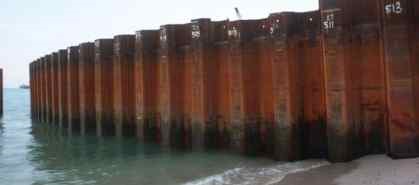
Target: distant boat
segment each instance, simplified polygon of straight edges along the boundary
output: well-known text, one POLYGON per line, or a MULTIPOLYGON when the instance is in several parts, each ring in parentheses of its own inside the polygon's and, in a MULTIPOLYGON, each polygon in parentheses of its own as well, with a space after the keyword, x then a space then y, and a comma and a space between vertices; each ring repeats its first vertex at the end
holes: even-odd
POLYGON ((22 85, 18 88, 23 89, 30 89, 30 86, 28 85, 23 85, 25 84, 22 85))

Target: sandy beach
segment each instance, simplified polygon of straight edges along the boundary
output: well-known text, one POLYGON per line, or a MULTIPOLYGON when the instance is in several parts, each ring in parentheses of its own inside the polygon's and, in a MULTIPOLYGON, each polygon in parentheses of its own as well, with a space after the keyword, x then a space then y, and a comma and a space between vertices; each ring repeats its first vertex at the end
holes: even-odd
POLYGON ((371 156, 367 156, 357 160, 347 163, 338 163, 329 165, 303 172, 294 173, 287 176, 279 183, 276 185, 353 185, 402 185, 419 184, 419 158, 410 159, 394 160, 384 155, 375 155, 371 156))

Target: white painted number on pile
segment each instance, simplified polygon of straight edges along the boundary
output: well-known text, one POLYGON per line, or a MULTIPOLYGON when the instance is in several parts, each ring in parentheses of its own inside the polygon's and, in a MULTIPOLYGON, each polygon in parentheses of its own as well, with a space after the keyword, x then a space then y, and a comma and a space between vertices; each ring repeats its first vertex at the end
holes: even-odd
POLYGON ((237 28, 235 27, 231 28, 233 29, 228 30, 228 35, 233 38, 239 38, 240 36, 240 34, 237 28))
POLYGON ((325 30, 329 30, 334 28, 335 27, 334 14, 330 14, 326 16, 326 20, 323 22, 324 28, 325 30))
POLYGON ((160 41, 162 42, 166 42, 167 40, 167 30, 166 29, 162 29, 160 33, 160 41))
POLYGON ((403 11, 403 7, 402 9, 401 2, 399 1, 395 1, 394 3, 386 4, 385 7, 385 11, 387 15, 392 14, 401 14, 403 11))
POLYGON ((192 38, 195 39, 199 39, 200 37, 200 26, 196 24, 194 25, 192 25, 192 38))

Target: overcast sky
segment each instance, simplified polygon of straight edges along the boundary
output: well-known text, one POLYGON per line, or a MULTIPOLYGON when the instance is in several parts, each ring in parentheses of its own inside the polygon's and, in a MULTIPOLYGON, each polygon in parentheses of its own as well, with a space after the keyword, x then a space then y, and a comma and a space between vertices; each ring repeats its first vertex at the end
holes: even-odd
POLYGON ((228 19, 236 19, 234 7, 238 7, 244 19, 268 17, 268 13, 286 11, 301 11, 314 10, 318 8, 318 0, 208 0, 204 1, 180 0, 66 0, 1 0, 0 7, 0 68, 4 68, 4 81, 5 87, 17 87, 24 83, 28 83, 28 65, 32 60, 59 49, 64 49, 72 45, 77 45, 82 42, 91 41, 100 38, 108 38, 118 34, 133 33, 137 30, 146 29, 157 29, 161 24, 178 23, 185 23, 195 18, 210 18, 214 20, 228 19))

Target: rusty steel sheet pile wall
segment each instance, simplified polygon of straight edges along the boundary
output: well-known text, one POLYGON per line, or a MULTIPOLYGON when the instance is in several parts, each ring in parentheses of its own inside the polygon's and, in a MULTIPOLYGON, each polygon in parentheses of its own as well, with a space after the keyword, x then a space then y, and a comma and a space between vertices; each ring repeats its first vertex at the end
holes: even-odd
POLYGON ((115 127, 113 123, 113 59, 113 39, 100 39, 95 41, 95 75, 94 79, 95 99, 96 122, 97 134, 99 136, 110 136, 115 135, 115 127))
POLYGON ((258 150, 266 156, 273 156, 274 150, 274 134, 273 130, 274 126, 274 110, 273 77, 273 64, 272 49, 273 43, 271 38, 271 32, 272 22, 268 19, 259 22, 257 27, 258 35, 251 41, 256 52, 254 60, 259 62, 257 68, 250 74, 246 74, 251 76, 258 75, 258 81, 254 83, 257 92, 259 96, 259 100, 257 103, 257 107, 259 107, 257 120, 258 124, 255 131, 257 132, 257 139, 259 147, 258 150))
POLYGON ((321 6, 321 10, 324 33, 324 46, 325 64, 328 116, 329 155, 332 160, 341 161, 351 160, 356 157, 363 155, 364 152, 382 152, 384 146, 382 141, 385 123, 384 114, 385 94, 384 90, 385 84, 383 73, 384 69, 381 58, 380 47, 378 24, 379 18, 378 16, 377 3, 373 1, 347 1, 341 0, 333 3, 325 1, 321 6), (359 13, 359 8, 365 9, 359 13))
POLYGON ((353 7, 352 8, 350 1, 338 0, 340 1, 321 1, 320 5, 323 27, 325 31, 323 36, 324 52, 324 58, 326 82, 327 124, 329 158, 334 161, 349 160, 353 158, 359 150, 356 148, 360 144, 353 140, 360 137, 356 135, 360 124, 359 113, 357 107, 359 99, 353 98, 357 91, 356 86, 359 81, 355 78, 360 77, 353 70, 356 61, 352 59, 353 50, 351 47, 351 20, 354 16, 350 14, 353 7))
POLYGON ((300 65, 299 71, 302 76, 301 88, 303 101, 302 130, 302 142, 303 146, 302 150, 304 157, 316 157, 325 156, 327 153, 326 119, 325 85, 324 78, 324 67, 323 62, 321 29, 320 18, 320 12, 316 11, 304 13, 298 18, 299 26, 298 31, 300 35, 298 48, 299 52, 298 58, 300 65))
POLYGON ((189 87, 185 87, 189 93, 185 95, 190 97, 190 122, 191 126, 190 128, 191 148, 199 150, 209 148, 216 148, 216 130, 217 126, 215 120, 215 95, 211 93, 215 88, 216 82, 214 77, 215 71, 215 64, 212 60, 214 50, 212 44, 215 37, 215 30, 214 26, 218 23, 211 22, 211 20, 202 18, 203 19, 198 19, 192 20, 190 25, 191 27, 191 42, 188 54, 188 76, 186 78, 189 82, 189 87))
POLYGON ((34 84, 36 84, 35 89, 36 93, 35 97, 36 101, 36 107, 35 113, 36 115, 35 120, 39 122, 42 120, 42 108, 44 104, 42 102, 42 77, 41 79, 42 72, 41 65, 42 63, 41 58, 38 58, 35 62, 35 70, 34 74, 35 74, 34 84))
POLYGON ((349 161, 364 155, 385 153, 394 158, 414 157, 419 155, 418 99, 419 86, 419 2, 411 0, 319 0, 320 10, 300 13, 293 12, 273 13, 266 18, 257 20, 215 21, 206 18, 194 19, 190 23, 162 25, 159 30, 142 30, 133 35, 119 35, 111 39, 100 39, 92 43, 85 43, 41 57, 30 64, 31 104, 31 118, 40 122, 55 124, 71 133, 95 133, 99 136, 137 137, 141 142, 154 142, 164 146, 196 150, 214 149, 226 149, 250 155, 266 156, 283 161, 291 161, 309 158, 326 158, 333 162, 349 161))
POLYGON ((113 106, 114 116, 114 122, 116 129, 116 136, 134 136, 136 133, 135 118, 134 107, 135 109, 134 92, 134 65, 135 43, 135 35, 122 35, 114 37, 114 48, 113 71, 113 90, 114 102, 113 106))
POLYGON ((59 53, 55 52, 51 54, 51 94, 52 98, 51 103, 51 121, 53 124, 57 124, 58 116, 58 75, 57 71, 58 65, 58 54, 59 53))
POLYGON ((51 62, 52 56, 53 55, 47 55, 45 58, 45 80, 46 92, 45 96, 46 102, 46 116, 45 118, 47 123, 51 123, 52 119, 52 96, 53 98, 52 91, 53 93, 52 88, 51 66, 52 60, 51 62))
POLYGON ((41 68, 41 60, 39 57, 34 63, 34 77, 33 84, 35 84, 34 88, 35 92, 35 119, 33 119, 39 122, 42 119, 41 114, 41 109, 43 105, 41 100, 41 89, 42 85, 41 76, 40 76, 42 73, 40 66, 41 68))
MULTIPOLYGON (((196 96, 195 92, 195 88, 193 85, 194 78, 193 51, 191 44, 190 43, 187 45, 185 45, 180 48, 180 55, 179 59, 182 63, 182 70, 180 73, 180 78, 183 82, 182 92, 182 96, 179 101, 183 106, 182 121, 183 123, 181 127, 181 132, 183 140, 180 142, 183 147, 191 148, 193 139, 192 136, 192 125, 193 127, 192 119, 194 116, 194 112, 195 108, 193 103, 196 96)), ((187 39, 191 40, 192 36, 191 31, 187 31, 188 36, 186 34, 187 39)), ((189 23, 188 28, 192 29, 189 23)))
POLYGON ((231 113, 230 122, 228 128, 230 136, 231 147, 239 151, 251 154, 257 151, 254 149, 258 144, 259 135, 257 131, 258 129, 260 120, 258 118, 260 113, 258 104, 259 100, 258 88, 256 87, 259 82, 259 75, 257 70, 260 63, 256 62, 255 63, 256 51, 251 42, 252 39, 257 36, 258 20, 243 20, 239 21, 229 22, 227 26, 228 32, 228 55, 225 61, 229 66, 230 89, 231 103, 229 108, 231 113))
POLYGON ((185 80, 182 78, 184 70, 184 57, 185 49, 181 47, 189 44, 190 40, 190 27, 187 25, 166 25, 161 27, 160 34, 160 42, 158 64, 159 82, 159 106, 160 116, 159 120, 160 130, 160 141, 163 146, 174 146, 185 147, 185 129, 184 120, 186 120, 185 116, 184 105, 182 101, 183 99, 185 80))
POLYGON ((274 108, 275 119, 274 122, 274 154, 276 159, 283 160, 297 160, 302 158, 301 145, 302 139, 300 136, 302 131, 303 101, 303 97, 302 80, 303 74, 301 70, 301 61, 298 60, 298 55, 300 55, 298 47, 299 40, 298 27, 298 19, 299 15, 295 13, 287 13, 273 14, 268 18, 271 20, 272 28, 273 46, 272 44, 273 66, 274 73, 273 78, 274 108))
POLYGON ((389 124, 388 133, 389 137, 388 150, 391 157, 411 157, 419 155, 418 108, 419 101, 417 101, 418 89, 417 77, 418 73, 417 67, 419 61, 417 57, 418 53, 418 39, 417 35, 419 3, 415 1, 401 0, 397 1, 381 0, 380 4, 384 9, 381 11, 382 21, 384 53, 384 59, 386 66, 387 88, 387 94, 389 118, 389 124))
POLYGON ((377 1, 365 1, 357 0, 355 1, 341 0, 333 3, 325 1, 321 4, 322 24, 324 31, 324 46, 327 100, 328 112, 328 133, 329 155, 332 160, 341 161, 351 160, 366 153, 381 153, 385 151, 385 139, 386 118, 385 67, 382 59, 379 7, 377 1))
POLYGON ((95 72, 95 65, 94 61, 95 51, 95 44, 90 42, 88 43, 83 43, 79 45, 79 65, 78 63, 79 71, 79 94, 80 108, 79 106, 80 116, 81 134, 83 135, 87 132, 96 132, 96 124, 95 120, 96 116, 95 105, 95 83, 94 85, 95 79, 94 80, 95 72))
POLYGON ((137 137, 142 141, 152 142, 151 141, 157 142, 158 135, 157 133, 159 132, 157 123, 158 115, 158 79, 159 75, 158 74, 157 55, 159 43, 159 32, 156 30, 149 30, 145 31, 140 31, 136 33, 134 73, 135 97, 135 119, 137 127, 137 137))
MULTIPOLYGON (((68 95, 67 86, 68 82, 67 77, 68 79, 67 70, 67 65, 68 67, 67 59, 68 51, 63 49, 58 51, 58 81, 58 108, 59 106, 58 115, 58 122, 59 128, 63 128, 68 122, 67 111, 68 113, 68 105, 67 107, 68 98, 67 93, 68 95)), ((38 89, 38 87, 35 88, 38 89)))
POLYGON ((80 118, 80 98, 79 93, 80 95, 79 88, 79 46, 73 46, 68 48, 67 63, 67 78, 68 82, 67 82, 68 114, 68 124, 67 126, 69 134, 73 134, 80 133, 81 129, 80 118))
POLYGON ((169 146, 170 122, 171 121, 170 114, 170 86, 169 65, 169 61, 174 60, 175 56, 173 56, 175 52, 168 47, 174 48, 174 34, 173 27, 170 31, 167 27, 161 27, 159 34, 159 44, 157 64, 158 83, 158 91, 156 95, 158 96, 158 115, 157 122, 159 129, 158 137, 158 142, 165 146, 169 146))
POLYGON ((214 24, 214 35, 213 54, 213 58, 212 62, 214 66, 213 74, 210 76, 215 83, 213 89, 211 93, 214 98, 213 102, 214 110, 213 117, 210 118, 211 121, 215 122, 215 131, 213 135, 215 135, 215 139, 214 144, 216 148, 226 148, 229 146, 230 140, 229 134, 227 128, 230 115, 230 111, 228 109, 230 104, 229 89, 229 78, 228 67, 227 63, 222 61, 228 56, 227 40, 228 38, 227 21, 222 21, 214 24))
POLYGON ((359 104, 353 109, 358 110, 360 126, 355 128, 360 130, 354 131, 356 137, 360 138, 356 143, 360 145, 360 154, 369 153, 381 153, 385 151, 385 131, 387 123, 386 116, 386 95, 385 67, 382 55, 381 45, 380 20, 379 14, 380 10, 378 4, 373 1, 366 1, 358 0, 352 2, 353 16, 352 23, 351 36, 352 40, 351 49, 353 50, 352 59, 354 61, 351 69, 355 75, 352 79, 354 86, 354 95, 351 95, 358 100, 350 100, 359 104))
POLYGON ((35 109, 35 116, 34 120, 38 122, 41 122, 42 118, 42 108, 44 104, 42 102, 42 80, 41 76, 42 74, 41 65, 42 63, 41 58, 38 58, 34 63, 35 68, 34 75, 34 84, 36 84, 35 89, 35 94, 36 92, 35 99, 36 104, 35 109))
POLYGON ((32 80, 35 85, 34 91, 35 95, 34 94, 35 101, 34 99, 35 105, 34 115, 34 120, 39 122, 41 119, 41 106, 43 105, 41 102, 41 85, 40 70, 41 58, 37 58, 33 63, 34 67, 33 75, 34 79, 32 80))
POLYGON ((170 71, 175 79, 176 83, 170 82, 174 85, 171 92, 172 94, 173 105, 174 105, 172 110, 178 110, 176 111, 171 111, 176 115, 171 124, 171 133, 170 131, 171 139, 171 145, 181 147, 183 148, 191 146, 190 131, 191 122, 192 104, 192 90, 191 83, 192 79, 190 53, 190 45, 191 36, 190 32, 185 29, 190 29, 190 25, 186 24, 183 28, 178 29, 177 38, 184 40, 183 42, 175 41, 180 44, 176 48, 176 52, 177 54, 175 62, 176 68, 174 68, 170 71))
MULTIPOLYGON (((328 84, 338 85, 330 88, 342 88, 344 93, 340 95, 331 93, 329 105, 342 106, 341 118, 346 122, 346 128, 339 125, 341 121, 335 122, 345 135, 335 136, 346 140, 347 146, 342 146, 342 141, 332 140, 329 144, 335 143, 341 149, 335 148, 337 160, 345 159, 349 160, 366 153, 380 153, 386 150, 386 138, 390 140, 390 147, 387 151, 391 154, 392 133, 399 134, 406 138, 415 138, 407 131, 396 130, 415 123, 404 120, 403 116, 410 117, 408 112, 414 110, 413 93, 413 86, 406 86, 411 79, 406 75, 411 74, 406 64, 398 65, 404 67, 396 67, 397 62, 388 62, 398 57, 404 58, 408 57, 409 47, 407 43, 403 47, 385 44, 392 40, 400 43, 404 43, 396 37, 387 38, 386 23, 386 17, 382 14, 399 14, 402 5, 400 1, 395 1, 388 4, 376 1, 339 1, 333 6, 327 8, 328 4, 321 4, 322 9, 323 21, 325 28, 325 39, 326 63, 330 64, 330 74, 335 70, 341 70, 341 85, 335 81, 328 84), (386 108, 389 110, 390 121, 387 125, 386 108), (335 58, 333 50, 337 50, 337 61, 335 58), (338 65, 332 66, 334 62, 343 62, 338 65), (333 46, 334 42, 338 41, 337 46, 333 46), (381 19, 385 23, 380 25, 381 19), (392 115, 397 118, 393 120, 392 115), (385 97, 387 92, 387 101, 385 97), (403 97, 403 100, 398 97, 403 97), (386 135, 387 130, 389 135, 386 135)), ((395 144, 396 147, 400 146, 411 154, 417 155, 416 151, 409 149, 409 145, 406 143, 402 145, 395 144)), ((395 33, 391 30, 392 34, 399 36, 409 33, 395 33)), ((330 134, 338 132, 329 129, 330 134)), ((335 115, 338 120, 337 115, 332 112, 329 116, 335 115)), ((331 80, 337 79, 329 75, 331 80)), ((330 121, 331 129, 334 123, 330 121)), ((330 110, 340 110, 331 108, 330 110)))
POLYGON ((41 56, 40 61, 39 70, 40 70, 39 74, 40 82, 40 104, 41 102, 40 111, 40 119, 38 119, 42 122, 46 122, 46 118, 45 120, 46 114, 46 100, 45 96, 46 92, 45 74, 45 67, 46 63, 43 56, 42 58, 41 56))
POLYGON ((41 104, 40 104, 39 100, 40 93, 39 89, 40 85, 40 80, 38 76, 39 72, 39 58, 33 62, 32 65, 32 77, 30 87, 32 87, 31 90, 33 94, 32 96, 34 99, 32 100, 34 105, 33 104, 32 118, 33 120, 38 121, 40 120, 40 112, 39 108, 41 104))

